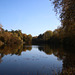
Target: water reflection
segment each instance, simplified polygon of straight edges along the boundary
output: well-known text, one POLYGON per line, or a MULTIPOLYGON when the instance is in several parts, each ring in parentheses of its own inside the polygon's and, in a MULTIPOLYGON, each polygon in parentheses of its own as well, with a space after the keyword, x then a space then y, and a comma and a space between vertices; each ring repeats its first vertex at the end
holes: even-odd
POLYGON ((14 54, 19 56, 19 54, 20 56, 22 51, 23 51, 27 52, 25 51, 27 50, 31 51, 32 47, 31 45, 28 46, 18 45, 6 46, 8 45, 0 47, 0 64, 2 61, 2 57, 9 54, 14 55, 14 54))
MULTIPOLYGON (((68 50, 61 48, 63 47, 57 48, 59 47, 55 48, 57 47, 52 47, 48 45, 43 45, 45 46, 39 46, 39 50, 44 52, 49 55, 54 54, 57 58, 57 60, 61 61, 59 60, 63 60, 62 68, 62 72, 60 74, 63 75, 61 74, 66 75, 75 75, 75 55, 74 50, 68 50)), ((56 73, 58 74, 60 73, 56 73)))
POLYGON ((68 75, 68 74, 71 75, 75 74, 75 56, 74 52, 72 53, 73 52, 69 52, 63 49, 62 47, 60 48, 53 47, 49 45, 43 45, 35 46, 37 45, 33 46, 29 45, 22 46, 24 45, 14 45, 10 46, 4 46, 0 47, 0 75, 6 75, 4 74, 9 75, 52 75, 61 73, 59 74, 63 75, 61 74, 68 75), (10 73, 9 71, 10 69, 10 73))

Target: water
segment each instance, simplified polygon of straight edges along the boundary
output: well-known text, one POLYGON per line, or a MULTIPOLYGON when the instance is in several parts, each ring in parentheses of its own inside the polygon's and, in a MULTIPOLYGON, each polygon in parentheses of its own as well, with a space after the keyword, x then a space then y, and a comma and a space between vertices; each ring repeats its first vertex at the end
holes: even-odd
POLYGON ((40 46, 36 45, 32 45, 18 46, 14 45, 16 46, 5 46, 0 48, 0 75, 54 75, 59 73, 63 73, 61 72, 65 69, 69 69, 67 67, 71 67, 70 66, 73 68, 75 68, 75 63, 74 65, 75 59, 73 57, 74 57, 72 53, 72 56, 71 55, 71 54, 68 54, 61 49, 52 49, 50 46, 46 45, 42 45, 40 46), (70 61, 74 63, 72 65, 72 63, 70 64, 66 67, 65 65, 67 64, 64 62, 70 62, 70 61), (71 57, 71 60, 69 57, 69 59, 66 57, 70 55, 71 57))

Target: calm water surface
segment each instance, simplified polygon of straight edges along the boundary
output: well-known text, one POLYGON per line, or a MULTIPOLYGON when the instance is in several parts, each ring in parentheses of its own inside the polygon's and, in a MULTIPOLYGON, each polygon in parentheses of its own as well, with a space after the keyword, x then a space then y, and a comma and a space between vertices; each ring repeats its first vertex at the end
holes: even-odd
MULTIPOLYGON (((70 55, 66 54, 63 50, 56 49, 52 49, 48 46, 47 45, 43 46, 33 45, 31 46, 27 45, 25 46, 15 46, 9 47, 11 46, 7 47, 9 46, 1 47, 0 50, 0 75, 55 75, 57 72, 57 74, 62 72, 63 69, 64 71, 64 67, 66 70, 66 65, 65 67, 66 63, 64 62, 69 62, 68 58, 66 57, 70 55)), ((70 61, 73 62, 71 61, 75 62, 75 59, 73 58, 72 57, 70 61)), ((72 67, 75 67, 75 64, 70 63, 74 66, 72 67)))

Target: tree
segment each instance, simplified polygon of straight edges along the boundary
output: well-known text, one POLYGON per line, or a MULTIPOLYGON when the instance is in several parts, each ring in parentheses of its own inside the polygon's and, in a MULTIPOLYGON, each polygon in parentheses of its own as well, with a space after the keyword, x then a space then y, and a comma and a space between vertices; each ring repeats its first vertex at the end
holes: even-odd
POLYGON ((26 42, 27 40, 27 35, 25 34, 23 34, 23 41, 26 42))
POLYGON ((50 31, 46 31, 43 35, 43 38, 45 41, 50 39, 51 36, 52 38, 53 32, 49 30, 50 31))
POLYGON ((60 13, 61 22, 63 30, 65 31, 65 35, 71 37, 71 36, 75 36, 74 33, 75 35, 75 0, 52 0, 54 5, 55 11, 60 13))
POLYGON ((28 35, 27 36, 28 40, 31 41, 32 39, 32 35, 30 34, 28 35))

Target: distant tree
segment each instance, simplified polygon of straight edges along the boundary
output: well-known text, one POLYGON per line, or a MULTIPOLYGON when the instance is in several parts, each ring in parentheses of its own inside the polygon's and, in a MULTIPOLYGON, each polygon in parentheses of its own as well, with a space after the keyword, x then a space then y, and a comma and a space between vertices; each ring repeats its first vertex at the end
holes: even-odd
POLYGON ((13 33, 16 31, 12 30, 10 31, 13 33))
POLYGON ((27 36, 27 44, 31 44, 32 40, 32 35, 30 34, 28 35, 27 36))
POLYGON ((49 40, 50 38, 51 36, 52 38, 53 32, 49 30, 50 31, 46 31, 43 35, 43 39, 45 40, 49 40))
POLYGON ((28 40, 30 40, 31 42, 32 38, 32 35, 30 34, 28 35, 27 36, 28 40))
POLYGON ((7 28, 5 31, 6 32, 8 32, 7 28))
POLYGON ((27 35, 25 34, 23 34, 23 41, 26 42, 27 40, 27 35))
POLYGON ((43 40, 43 34, 41 34, 37 37, 38 39, 39 40, 43 40))

